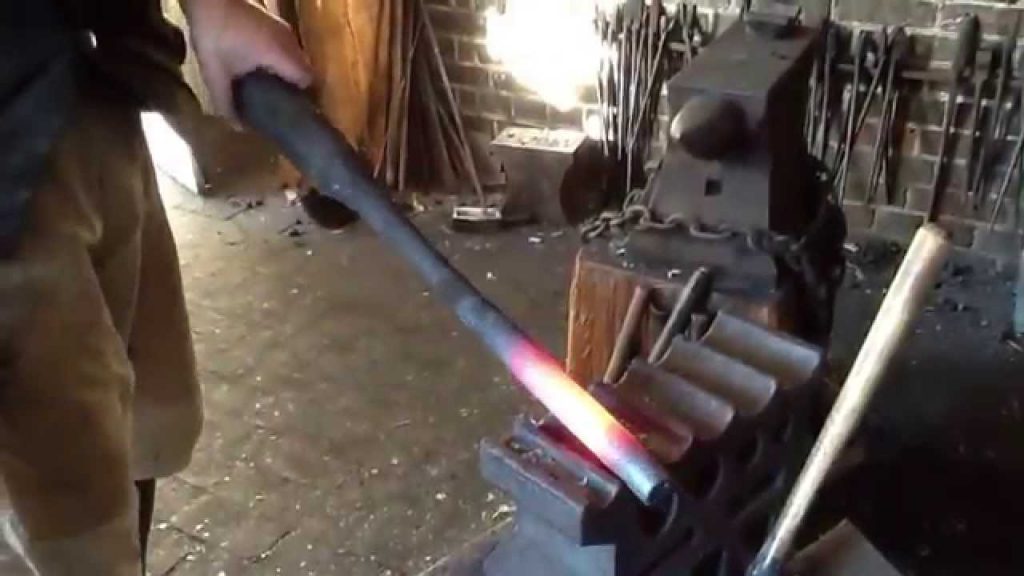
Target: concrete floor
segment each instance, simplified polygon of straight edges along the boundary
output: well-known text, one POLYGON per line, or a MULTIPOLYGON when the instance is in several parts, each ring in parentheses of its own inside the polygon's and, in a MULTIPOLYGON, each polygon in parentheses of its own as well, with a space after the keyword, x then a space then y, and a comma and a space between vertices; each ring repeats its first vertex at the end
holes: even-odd
MULTIPOLYGON (((244 182, 218 198, 202 200, 166 183, 166 202, 178 241, 206 402, 206 429, 190 469, 160 487, 150 571, 158 575, 278 574, 414 575, 509 515, 507 503, 478 479, 475 448, 480 438, 502 434, 526 403, 504 372, 424 289, 420 281, 361 225, 334 234, 311 226, 300 207, 289 206, 282 193, 244 182)), ((1023 354, 1000 338, 1009 321, 1010 274, 974 258, 962 258, 961 267, 951 268, 865 427, 869 444, 880 458, 869 476, 855 476, 827 499, 895 554, 904 568, 917 570, 942 559, 942 538, 981 543, 966 551, 1000 557, 1008 548, 991 549, 990 527, 966 512, 991 513, 1024 538, 1024 499, 1008 480, 1024 482, 1023 354), (931 519, 919 511, 894 534, 892 515, 879 517, 872 503, 883 497, 925 510, 957 510, 931 519), (986 494, 983 481, 999 486, 986 494), (887 477, 912 484, 895 486, 887 477)), ((567 291, 576 236, 526 228, 488 236, 462 236, 446 230, 444 213, 433 210, 414 217, 423 230, 483 290, 559 355, 563 354, 567 291)), ((835 358, 839 368, 850 363, 899 255, 874 248, 853 257, 860 275, 852 272, 838 304, 835 358)), ((908 517, 894 504, 888 507, 898 517, 908 517)))
MULTIPOLYGON (((309 226, 301 208, 288 206, 283 193, 202 200, 165 181, 165 201, 178 242, 206 406, 206 427, 191 468, 160 486, 150 570, 157 575, 290 574, 397 575, 415 573, 508 513, 501 499, 477 479, 476 448, 480 438, 501 434, 524 404, 524 396, 511 385, 503 370, 427 292, 417 278, 361 225, 334 234, 309 226)), ((549 235, 535 229, 507 232, 498 237, 457 235, 445 230, 441 211, 415 217, 428 234, 471 279, 557 354, 564 350, 565 298, 576 243, 573 234, 549 235)))

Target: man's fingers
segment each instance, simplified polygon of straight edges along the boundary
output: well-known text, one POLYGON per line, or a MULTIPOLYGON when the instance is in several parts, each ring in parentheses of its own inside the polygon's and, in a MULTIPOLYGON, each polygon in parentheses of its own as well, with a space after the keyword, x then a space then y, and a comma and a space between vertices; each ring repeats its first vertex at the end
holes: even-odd
POLYGON ((268 63, 272 71, 285 80, 301 88, 306 88, 313 82, 313 73, 311 65, 307 57, 300 49, 295 41, 290 35, 290 31, 285 31, 282 35, 275 50, 268 55, 271 61, 268 63))

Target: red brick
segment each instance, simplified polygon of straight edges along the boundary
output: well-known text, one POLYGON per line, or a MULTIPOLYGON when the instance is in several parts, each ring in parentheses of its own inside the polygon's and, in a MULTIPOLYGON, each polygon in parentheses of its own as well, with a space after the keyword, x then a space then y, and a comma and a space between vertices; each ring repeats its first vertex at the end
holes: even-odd
POLYGON ((476 88, 484 88, 489 86, 489 71, 478 66, 473 66, 455 63, 456 62, 446 61, 445 66, 447 70, 450 82, 454 85, 459 85, 476 88))
POLYGON ((918 27, 928 27, 934 25, 937 11, 936 5, 918 0, 837 0, 834 5, 834 18, 843 21, 868 22, 891 25, 906 24, 918 27))
POLYGON ((1021 249, 1022 241, 1021 233, 1016 231, 998 230, 991 231, 986 226, 979 228, 975 236, 974 250, 1002 259, 1018 259, 1021 249))
POLYGON ((874 222, 875 212, 874 207, 861 203, 846 203, 843 208, 847 221, 847 225, 850 229, 863 230, 870 230, 874 222))
POLYGON ((904 156, 898 159, 897 171, 897 181, 899 186, 904 187, 931 187, 934 176, 935 164, 934 160, 915 155, 916 156, 904 156))
POLYGON ((990 1, 988 5, 975 1, 962 3, 952 2, 946 3, 939 11, 938 19, 946 28, 955 26, 956 21, 968 14, 976 14, 979 18, 983 34, 1004 35, 1012 33, 1016 15, 1022 11, 1022 7, 1006 6, 990 1))
POLYGON ((531 125, 544 127, 548 124, 547 106, 544 102, 523 97, 512 97, 512 120, 518 123, 524 123, 531 125))
POLYGON ((884 207, 879 207, 876 212, 873 230, 884 238, 902 242, 909 242, 918 229, 924 222, 924 215, 912 213, 906 211, 884 207))
POLYGON ((951 241, 955 246, 963 248, 971 248, 974 244, 977 227, 977 223, 967 220, 950 217, 940 217, 939 222, 940 226, 949 232, 951 241))
POLYGON ((511 100, 508 95, 490 90, 486 90, 481 92, 479 96, 480 109, 483 113, 497 117, 508 119, 512 117, 511 100))
POLYGON ((468 11, 431 6, 428 10, 430 21, 438 35, 445 34, 456 36, 472 38, 480 38, 484 33, 484 25, 482 16, 473 12, 468 11))
POLYGON ((468 64, 478 65, 485 64, 483 65, 495 64, 496 62, 490 55, 485 44, 478 41, 466 39, 461 39, 458 45, 458 58, 460 62, 468 64))
POLYGON ((582 123, 583 113, 580 108, 574 108, 564 111, 549 106, 548 112, 548 116, 551 126, 557 128, 564 128, 578 130, 582 129, 582 123))

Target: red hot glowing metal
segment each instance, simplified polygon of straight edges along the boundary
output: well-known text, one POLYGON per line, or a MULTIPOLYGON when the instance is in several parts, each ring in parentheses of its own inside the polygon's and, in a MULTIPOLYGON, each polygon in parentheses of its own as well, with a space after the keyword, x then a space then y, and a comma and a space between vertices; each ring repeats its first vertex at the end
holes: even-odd
POLYGON ((613 417, 607 410, 565 373, 561 366, 549 355, 525 341, 509 352, 507 364, 514 375, 563 425, 607 467, 618 475, 645 504, 663 506, 671 491, 666 475, 635 436, 613 417))
POLYGON ((388 191, 368 177, 360 159, 345 139, 315 108, 300 90, 266 72, 253 72, 236 81, 234 92, 239 116, 259 132, 278 144, 288 158, 319 186, 319 191, 356 211, 375 232, 412 265, 440 299, 455 311, 461 321, 477 335, 527 389, 535 397, 646 505, 666 508, 674 503, 674 489, 665 470, 654 460, 638 439, 567 375, 555 359, 532 343, 528 336, 491 304, 460 274, 447 261, 390 202, 388 191))

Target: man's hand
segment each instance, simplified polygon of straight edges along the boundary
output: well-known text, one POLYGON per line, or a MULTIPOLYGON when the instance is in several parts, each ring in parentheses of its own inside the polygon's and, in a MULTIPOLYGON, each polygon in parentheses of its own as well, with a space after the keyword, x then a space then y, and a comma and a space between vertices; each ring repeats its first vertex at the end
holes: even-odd
POLYGON ((217 112, 230 118, 236 117, 232 100, 232 82, 247 73, 259 69, 265 69, 304 89, 312 82, 312 69, 288 25, 247 0, 182 0, 182 5, 189 23, 192 41, 203 76, 217 112))

